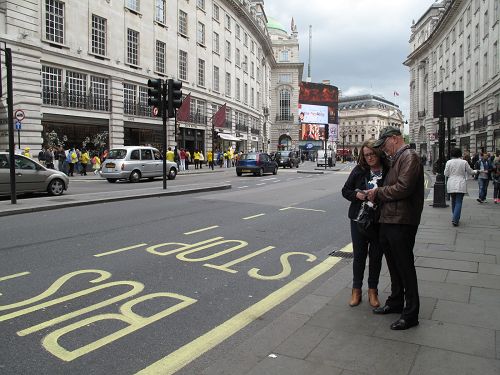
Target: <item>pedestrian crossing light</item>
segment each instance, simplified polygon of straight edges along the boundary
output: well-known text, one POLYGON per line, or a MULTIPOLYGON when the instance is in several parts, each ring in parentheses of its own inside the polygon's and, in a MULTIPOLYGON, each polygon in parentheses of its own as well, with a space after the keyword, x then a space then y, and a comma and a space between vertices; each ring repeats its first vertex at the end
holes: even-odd
POLYGON ((167 102, 168 106, 168 117, 170 118, 175 117, 175 110, 181 107, 182 103, 182 82, 174 79, 168 79, 168 98, 167 102))
POLYGON ((148 106, 152 106, 158 108, 157 114, 161 116, 162 110, 162 79, 149 79, 147 84, 148 86, 148 100, 147 102, 148 106))

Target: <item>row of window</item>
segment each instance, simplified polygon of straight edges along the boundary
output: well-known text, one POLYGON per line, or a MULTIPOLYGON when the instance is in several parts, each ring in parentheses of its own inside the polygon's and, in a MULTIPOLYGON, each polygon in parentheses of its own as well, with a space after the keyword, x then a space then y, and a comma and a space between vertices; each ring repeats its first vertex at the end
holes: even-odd
MULTIPOLYGON (((487 37, 490 31, 490 15, 487 7, 483 15, 483 34, 480 36, 480 25, 478 21, 474 27, 474 39, 475 47, 478 47, 483 39, 487 37)), ((444 43, 444 49, 447 51, 450 47, 450 39, 452 44, 455 43, 457 39, 457 33, 461 36, 464 32, 464 19, 462 16, 450 31, 450 35, 445 38, 444 43)), ((493 29, 500 19, 500 0, 494 0, 491 27, 493 29)), ((433 53, 433 64, 437 61, 436 54, 440 59, 443 55, 443 43, 441 43, 433 53)), ((467 26, 472 22, 471 9, 470 5, 465 12, 465 21, 467 26)), ((467 55, 470 55, 471 43, 471 36, 470 34, 466 36, 467 55)), ((474 4, 474 15, 480 10, 480 4, 474 4)))
MULTIPOLYGON (((46 40, 60 44, 64 44, 64 2, 57 0, 46 0, 46 40)), ((107 19, 92 13, 91 28, 91 53, 103 57, 107 56, 107 19)), ((140 66, 140 32, 131 28, 127 28, 126 63, 135 66, 140 66)), ((240 48, 234 48, 235 66, 242 67, 245 73, 250 73, 250 78, 256 78, 260 82, 262 78, 260 66, 253 61, 249 62, 248 55, 244 54, 242 60, 240 48)), ((157 39, 155 49, 155 71, 162 74, 166 74, 166 43, 157 39)), ((165 16, 165 0, 155 0, 155 21, 164 22, 165 16)), ((185 11, 179 10, 179 34, 187 35, 188 15, 185 11)), ((185 61, 185 56, 179 56, 179 65, 182 69, 179 74, 179 78, 187 81, 187 65, 185 61)), ((202 22, 198 22, 197 39, 198 43, 205 45, 205 26, 202 22)), ((220 35, 214 31, 212 48, 215 53, 220 54, 220 35)), ((231 61, 233 53, 232 42, 225 40, 225 58, 231 61)), ((139 0, 126 0, 126 6, 130 9, 138 12, 140 8, 139 0)), ((248 34, 244 32, 243 45, 248 46, 248 34)), ((252 39, 250 52, 255 54, 256 44, 252 39)), ((236 35, 238 39, 242 28, 236 23, 236 35)), ((214 4, 216 11, 214 17, 218 19, 219 7, 214 4)), ((231 18, 228 14, 229 19, 227 27, 231 28, 231 18)), ((260 61, 262 53, 259 47, 258 60, 260 61)), ((196 4, 201 8, 203 4, 196 4)))
MULTIPOLYGON (((44 105, 62 106, 105 111, 110 111, 109 98, 109 82, 107 78, 49 66, 42 66, 42 99, 44 105)), ((124 82, 123 86, 124 102, 124 113, 130 115, 151 116, 151 107, 147 106, 148 98, 148 87, 124 82)), ((193 98, 191 102, 191 122, 207 124, 207 101, 193 98)), ((236 123, 258 129, 260 119, 235 110, 234 114, 236 123)), ((227 120, 231 122, 231 109, 227 108, 227 120)), ((220 106, 212 104, 212 113, 216 112, 220 106)), ((251 97, 255 96, 252 89, 251 97)))

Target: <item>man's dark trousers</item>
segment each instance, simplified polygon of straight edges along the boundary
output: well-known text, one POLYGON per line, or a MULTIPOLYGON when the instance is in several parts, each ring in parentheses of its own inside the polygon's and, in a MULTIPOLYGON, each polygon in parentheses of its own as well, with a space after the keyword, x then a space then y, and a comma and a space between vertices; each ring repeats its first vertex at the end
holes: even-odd
POLYGON ((414 262, 414 257, 413 250, 418 227, 411 225, 380 223, 380 243, 385 255, 391 279, 391 296, 387 299, 386 305, 398 309, 404 307, 401 318, 410 321, 418 320, 419 310, 419 299, 417 277, 414 262))

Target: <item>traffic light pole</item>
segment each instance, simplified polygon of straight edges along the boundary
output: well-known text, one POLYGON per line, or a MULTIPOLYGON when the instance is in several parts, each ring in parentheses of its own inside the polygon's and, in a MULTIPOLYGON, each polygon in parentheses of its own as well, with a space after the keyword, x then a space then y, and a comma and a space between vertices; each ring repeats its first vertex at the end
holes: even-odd
MULTIPOLYGON (((9 153, 10 175, 10 184, 11 200, 11 204, 17 204, 16 189, 15 159, 14 149, 15 151, 14 136, 14 120, 13 115, 14 111, 13 100, 13 88, 12 65, 12 51, 9 47, 4 49, 6 58, 7 82, 7 100, 8 122, 8 133, 9 153)), ((18 146, 20 149, 20 142, 18 146)))
POLYGON ((166 158, 167 146, 167 122, 168 118, 167 113, 167 84, 163 83, 161 104, 162 120, 162 129, 163 137, 162 135, 163 143, 162 159, 163 185, 163 190, 167 190, 167 162, 166 158))

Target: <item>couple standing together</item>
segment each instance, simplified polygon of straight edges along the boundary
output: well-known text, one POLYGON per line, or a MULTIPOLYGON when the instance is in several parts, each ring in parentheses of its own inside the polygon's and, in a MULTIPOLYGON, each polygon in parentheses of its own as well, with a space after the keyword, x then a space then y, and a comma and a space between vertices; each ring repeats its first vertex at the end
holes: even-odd
POLYGON ((381 130, 379 139, 366 141, 361 147, 358 164, 352 171, 342 190, 343 196, 351 202, 348 215, 351 220, 351 232, 354 256, 353 267, 353 286, 350 306, 358 306, 363 296, 361 291, 367 255, 369 258, 368 293, 369 302, 375 314, 401 314, 399 318, 389 326, 394 330, 404 330, 418 325, 419 301, 417 278, 414 262, 413 250, 424 201, 424 179, 423 170, 419 155, 405 143, 401 131, 397 128, 389 126, 381 130), (363 204, 379 206, 378 231, 373 235, 360 230, 356 219, 363 204), (391 294, 382 307, 378 299, 378 285, 383 253, 385 256, 391 279, 391 294), (390 157, 390 167, 386 156, 390 157))

